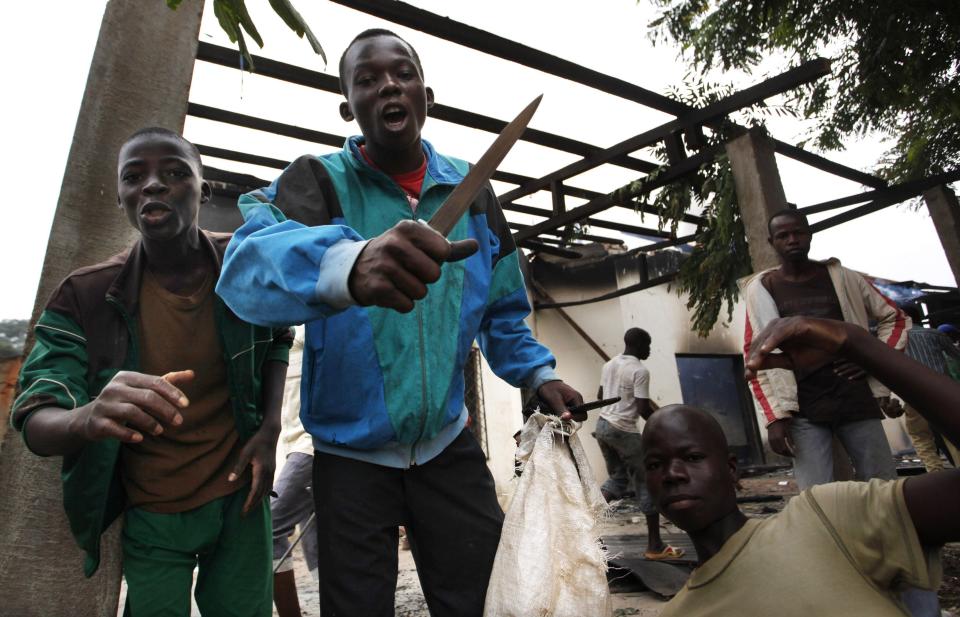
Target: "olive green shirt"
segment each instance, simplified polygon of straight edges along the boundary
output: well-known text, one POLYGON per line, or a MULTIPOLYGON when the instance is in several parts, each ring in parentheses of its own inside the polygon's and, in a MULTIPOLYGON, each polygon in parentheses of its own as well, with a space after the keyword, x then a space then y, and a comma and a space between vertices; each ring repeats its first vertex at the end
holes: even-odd
POLYGON ((683 589, 665 608, 660 617, 734 616, 817 617, 861 615, 875 617, 908 615, 899 600, 899 592, 908 587, 937 589, 941 576, 939 550, 921 547, 903 498, 903 481, 873 480, 869 482, 842 482, 815 486, 792 499, 783 512, 766 519, 753 519, 727 540, 719 552, 695 570, 683 589))

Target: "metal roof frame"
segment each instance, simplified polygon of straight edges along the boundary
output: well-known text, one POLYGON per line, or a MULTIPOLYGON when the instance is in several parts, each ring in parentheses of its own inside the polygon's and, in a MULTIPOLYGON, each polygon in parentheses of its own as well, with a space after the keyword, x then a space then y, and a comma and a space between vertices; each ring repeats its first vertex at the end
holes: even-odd
MULTIPOLYGON (((553 244, 569 244, 586 239, 609 242, 614 239, 587 235, 571 236, 556 229, 578 223, 662 240, 638 249, 643 252, 688 242, 692 237, 675 238, 663 230, 598 219, 592 216, 616 205, 655 215, 651 205, 633 202, 639 193, 619 189, 605 194, 566 183, 573 177, 607 163, 648 175, 655 170, 657 174, 641 188, 644 194, 694 172, 721 152, 722 146, 703 149, 688 157, 681 136, 695 137, 704 128, 719 127, 728 114, 829 74, 829 61, 817 58, 698 110, 669 97, 491 33, 396 0, 331 0, 331 1, 418 31, 673 115, 675 119, 607 148, 528 127, 520 139, 583 158, 537 179, 499 169, 493 179, 517 186, 500 195, 504 210, 545 218, 534 225, 511 222, 518 245, 555 254, 572 252, 553 244), (666 143, 670 164, 664 167, 633 155, 636 151, 662 141, 666 143), (518 199, 544 189, 552 192, 551 210, 514 203, 518 199), (565 196, 587 200, 586 204, 567 210, 565 196)), ((837 176, 871 187, 872 191, 802 208, 802 212, 811 213, 870 202, 814 225, 824 229, 918 195, 925 188, 960 178, 960 171, 891 187, 882 179, 773 138, 774 148, 778 153, 837 176)), ((336 147, 342 145, 346 137, 190 102, 188 115, 336 147)), ((338 78, 268 58, 253 56, 257 74, 329 92, 339 94, 338 78)), ((436 103, 429 116, 478 130, 497 133, 507 124, 504 120, 436 103)), ((235 161, 282 169, 287 161, 200 144, 201 154, 235 161)), ((196 59, 239 70, 238 51, 200 41, 196 59)), ((690 212, 682 220, 697 225, 703 220, 690 212)))

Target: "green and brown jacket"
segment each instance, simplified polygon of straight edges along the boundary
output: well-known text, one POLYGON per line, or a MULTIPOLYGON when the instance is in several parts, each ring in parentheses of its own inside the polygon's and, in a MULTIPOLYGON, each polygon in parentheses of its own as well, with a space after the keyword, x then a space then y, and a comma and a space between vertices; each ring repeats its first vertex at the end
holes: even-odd
MULTIPOLYGON (((68 276, 55 291, 34 328, 35 344, 21 371, 17 397, 12 408, 11 423, 21 433, 34 410, 50 407, 72 410, 91 402, 120 370, 139 370, 138 299, 146 257, 139 240, 131 249, 97 265, 79 269, 68 276)), ((100 558, 100 536, 122 512, 126 504, 118 467, 120 441, 111 439, 89 443, 77 452, 63 457, 62 474, 64 506, 74 538, 87 555, 83 570, 88 578, 98 569, 100 558)), ((227 366, 233 413, 241 442, 249 438, 262 423, 262 368, 267 361, 287 362, 292 336, 289 329, 253 326, 234 315, 217 296, 215 302, 215 319, 227 366)), ((230 235, 201 232, 201 244, 215 262, 218 275, 230 235)))

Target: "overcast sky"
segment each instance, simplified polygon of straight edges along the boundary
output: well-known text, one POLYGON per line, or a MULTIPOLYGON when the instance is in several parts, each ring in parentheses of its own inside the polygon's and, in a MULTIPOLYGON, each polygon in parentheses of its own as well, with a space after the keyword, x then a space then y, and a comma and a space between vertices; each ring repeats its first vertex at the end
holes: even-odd
MULTIPOLYGON (((4 291, 0 296, 0 318, 29 317, 79 106, 105 3, 101 0, 19 2, 8 8, 7 28, 0 42, 0 52, 5 61, 2 167, 7 196, 5 225, 0 230, 0 263, 4 264, 4 291)), ((355 34, 369 27, 389 27, 409 39, 422 57, 427 84, 434 88, 439 103, 509 120, 532 98, 542 92, 545 99, 530 126, 605 147, 671 119, 633 103, 318 0, 295 1, 326 50, 331 63, 327 66, 270 11, 267 0, 246 0, 267 46, 253 53, 335 74, 337 61, 345 45, 355 34)), ((647 25, 655 14, 646 0, 551 0, 456 2, 432 0, 411 3, 659 92, 680 84, 688 66, 673 47, 651 45, 647 25)), ((837 256, 850 267, 895 280, 915 279, 935 284, 955 284, 927 212, 894 207, 820 233, 814 240, 812 257, 837 256)), ((200 62, 195 70, 190 99, 195 102, 336 134, 358 133, 355 123, 345 124, 337 114, 338 96, 200 62)), ((188 117, 184 135, 194 142, 289 160, 300 154, 329 152, 332 148, 188 117)), ((778 156, 787 199, 802 206, 863 191, 863 187, 778 156)), ((476 161, 494 136, 430 119, 423 134, 442 152, 476 161)), ((539 177, 578 158, 573 156, 520 141, 501 166, 502 170, 539 177)), ((826 155, 855 168, 869 170, 883 151, 882 142, 873 138, 849 144, 846 151, 826 155)), ((575 179, 576 186, 607 192, 635 178, 631 171, 606 165, 575 179)), ((799 121, 778 119, 769 124, 776 137, 793 143, 803 136, 806 127, 799 121)), ((277 171, 205 157, 205 164, 272 179, 277 171)), ((212 15, 212 2, 208 2, 200 40, 229 45, 212 15)), ((616 207, 600 217, 652 227, 655 221, 616 207)), ((549 208, 547 193, 520 201, 549 208)), ((741 88, 759 80, 732 75, 741 88)), ((510 213, 511 220, 528 223, 538 221, 510 213)), ((781 61, 775 57, 764 65, 772 71, 781 61)), ((637 238, 625 238, 630 246, 643 243, 637 238)), ((602 235, 618 235, 606 230, 593 230, 602 235)), ((498 184, 498 193, 511 187, 498 184)))

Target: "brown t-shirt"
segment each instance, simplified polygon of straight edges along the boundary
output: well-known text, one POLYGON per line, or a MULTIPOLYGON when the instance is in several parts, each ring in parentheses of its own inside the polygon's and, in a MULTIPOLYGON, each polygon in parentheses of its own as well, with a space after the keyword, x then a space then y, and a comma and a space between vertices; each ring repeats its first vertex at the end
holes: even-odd
MULTIPOLYGON (((868 419, 882 418, 882 414, 866 379, 851 380, 837 375, 833 369, 833 362, 815 369, 795 371, 798 387, 798 415, 817 422, 845 422, 868 419)), ((817 266, 814 276, 806 281, 796 282, 786 280, 777 269, 765 276, 762 282, 774 298, 781 318, 798 315, 843 321, 842 309, 826 267, 817 266)))
POLYGON ((196 378, 189 384, 178 384, 190 401, 189 406, 181 411, 184 421, 180 426, 167 425, 159 436, 146 435, 139 444, 125 444, 121 453, 121 472, 129 506, 160 513, 171 513, 187 511, 233 492, 245 483, 243 479, 230 483, 227 479, 240 447, 231 406, 225 358, 216 326, 212 271, 195 294, 180 296, 167 291, 146 268, 139 298, 139 356, 141 373, 163 375, 170 371, 192 369, 196 378))

